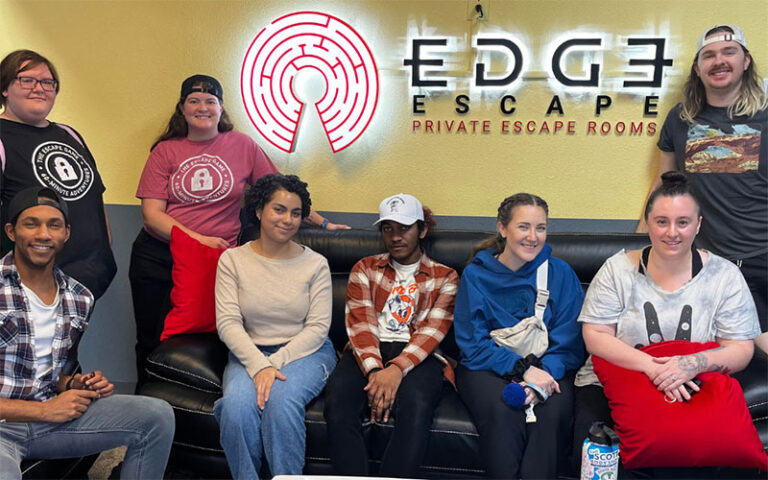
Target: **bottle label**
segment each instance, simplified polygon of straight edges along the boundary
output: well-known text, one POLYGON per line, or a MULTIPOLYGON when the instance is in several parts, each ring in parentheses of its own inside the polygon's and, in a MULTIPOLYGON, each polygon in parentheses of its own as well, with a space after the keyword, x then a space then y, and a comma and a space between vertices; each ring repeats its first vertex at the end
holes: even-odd
POLYGON ((616 480, 618 472, 619 452, 618 446, 611 446, 595 444, 586 439, 583 445, 582 454, 581 480, 616 480))

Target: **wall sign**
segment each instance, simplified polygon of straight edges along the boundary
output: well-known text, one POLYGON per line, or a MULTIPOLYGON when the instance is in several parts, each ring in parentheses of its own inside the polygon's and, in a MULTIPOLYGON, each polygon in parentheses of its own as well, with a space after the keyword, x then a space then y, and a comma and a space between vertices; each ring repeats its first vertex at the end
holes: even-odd
POLYGON ((287 153, 294 152, 302 110, 306 106, 295 96, 294 83, 297 73, 303 69, 315 69, 323 76, 326 86, 325 94, 315 105, 333 153, 340 152, 357 140, 367 128, 377 107, 379 91, 378 71, 372 53, 363 38, 350 26, 339 18, 320 12, 305 11, 292 13, 276 19, 258 33, 247 51, 241 70, 241 92, 246 111, 252 123, 265 139, 277 148, 287 153))
MULTIPOLYGON (((419 91, 410 96, 412 112, 416 117, 411 122, 411 131, 415 133, 434 134, 482 134, 499 133, 503 135, 573 135, 579 133, 590 135, 656 135, 657 123, 651 119, 657 116, 658 95, 640 93, 661 89, 664 76, 664 69, 673 66, 673 59, 665 57, 666 38, 660 37, 628 37, 623 48, 635 50, 645 48, 646 54, 626 61, 629 67, 646 69, 647 78, 627 78, 612 87, 633 97, 642 96, 642 120, 601 121, 595 120, 580 122, 565 118, 566 106, 560 94, 554 94, 548 104, 542 105, 542 119, 515 119, 518 98, 508 92, 527 80, 523 75, 533 62, 526 45, 515 39, 502 36, 479 36, 474 38, 473 45, 479 54, 471 78, 462 78, 474 90, 499 91, 498 109, 501 119, 462 119, 472 108, 469 94, 461 93, 454 96, 456 118, 441 119, 426 117, 429 107, 428 92, 432 90, 443 91, 449 89, 448 73, 443 71, 445 59, 457 54, 448 48, 449 39, 444 37, 410 38, 409 55, 402 61, 410 76, 410 87, 419 91), (479 59, 480 52, 493 50, 507 57, 508 70, 502 74, 489 75, 487 65, 479 59)), ((601 50, 621 45, 606 45, 602 37, 579 34, 565 35, 551 47, 550 56, 542 61, 550 87, 556 87, 553 93, 592 92, 595 118, 611 107, 614 98, 610 95, 596 93, 601 89, 602 65, 598 62, 590 63, 580 75, 568 74, 563 66, 567 56, 581 52, 601 50)))

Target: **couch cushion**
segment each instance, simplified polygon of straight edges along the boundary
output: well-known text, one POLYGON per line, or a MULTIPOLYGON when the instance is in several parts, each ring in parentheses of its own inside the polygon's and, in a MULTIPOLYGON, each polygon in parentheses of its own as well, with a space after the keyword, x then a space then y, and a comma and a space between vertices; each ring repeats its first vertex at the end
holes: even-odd
POLYGON ((448 382, 444 382, 442 398, 436 410, 433 424, 430 430, 430 439, 426 455, 421 467, 434 473, 443 472, 470 476, 483 475, 484 471, 479 450, 478 433, 471 419, 469 412, 456 391, 448 382))
POLYGON ((333 298, 332 309, 332 320, 328 335, 334 346, 337 351, 342 351, 347 343, 348 339, 345 324, 345 300, 348 281, 348 273, 331 273, 332 285, 332 294, 333 298))
POLYGON ((139 393, 162 399, 168 402, 173 408, 176 422, 176 428, 173 443, 212 453, 223 454, 223 450, 219 442, 219 429, 218 424, 213 414, 213 407, 216 400, 220 398, 221 394, 193 390, 178 384, 161 381, 151 381, 141 385, 139 393))
MULTIPOLYGON (((441 473, 462 476, 473 476, 482 475, 484 471, 480 461, 478 435, 468 411, 451 385, 446 381, 443 385, 443 396, 436 410, 426 454, 422 463, 422 471, 430 472, 429 477, 441 477, 441 473)), ((330 463, 327 436, 327 427, 323 414, 324 400, 322 395, 308 404, 305 422, 307 429, 307 460, 313 462, 330 463)), ((362 425, 364 440, 374 464, 379 462, 392 434, 394 426, 394 419, 385 424, 374 424, 365 418, 362 425)))
POLYGON ((552 256, 560 258, 570 265, 577 275, 582 285, 586 288, 596 273, 607 259, 622 249, 632 250, 641 248, 649 243, 648 236, 644 234, 600 234, 559 233, 547 235, 547 242, 552 248, 552 256))
POLYGON ((308 246, 328 259, 331 273, 340 273, 347 276, 356 262, 366 256, 385 251, 385 247, 378 230, 339 230, 331 231, 314 228, 302 228, 293 239, 297 242, 308 246))
POLYGON ((215 333, 202 333, 200 334, 188 334, 175 336, 164 341, 150 354, 147 360, 147 372, 152 378, 182 385, 199 391, 221 394, 222 376, 227 360, 228 350, 215 333))

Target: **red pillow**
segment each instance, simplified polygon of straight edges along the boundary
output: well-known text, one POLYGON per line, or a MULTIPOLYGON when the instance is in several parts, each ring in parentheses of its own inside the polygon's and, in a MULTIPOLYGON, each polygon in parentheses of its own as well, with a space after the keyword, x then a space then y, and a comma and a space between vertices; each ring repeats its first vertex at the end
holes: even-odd
POLYGON ((174 226, 171 232, 170 248, 173 260, 171 302, 172 307, 165 320, 161 341, 178 334, 212 332, 216 330, 215 298, 215 284, 218 259, 225 250, 207 247, 191 237, 179 228, 174 226))
MULTIPOLYGON (((599 357, 593 356, 594 369, 603 386, 620 441, 620 455, 625 468, 631 469, 645 467, 694 467, 715 466, 768 469, 768 458, 748 410, 742 389, 738 381, 725 374, 712 372, 699 374, 702 389, 686 402, 668 403, 645 374, 616 366, 599 357)), ((703 343, 674 340, 649 345, 640 349, 655 357, 690 354, 718 347, 716 342, 703 343)))

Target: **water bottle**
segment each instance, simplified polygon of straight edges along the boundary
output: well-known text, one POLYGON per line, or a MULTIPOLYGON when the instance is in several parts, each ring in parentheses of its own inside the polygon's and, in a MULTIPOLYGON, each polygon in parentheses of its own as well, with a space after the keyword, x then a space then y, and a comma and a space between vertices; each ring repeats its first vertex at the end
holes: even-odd
POLYGON ((594 422, 589 429, 589 433, 583 444, 582 452, 581 475, 581 480, 616 480, 618 476, 619 452, 619 439, 616 433, 602 422, 594 422))

